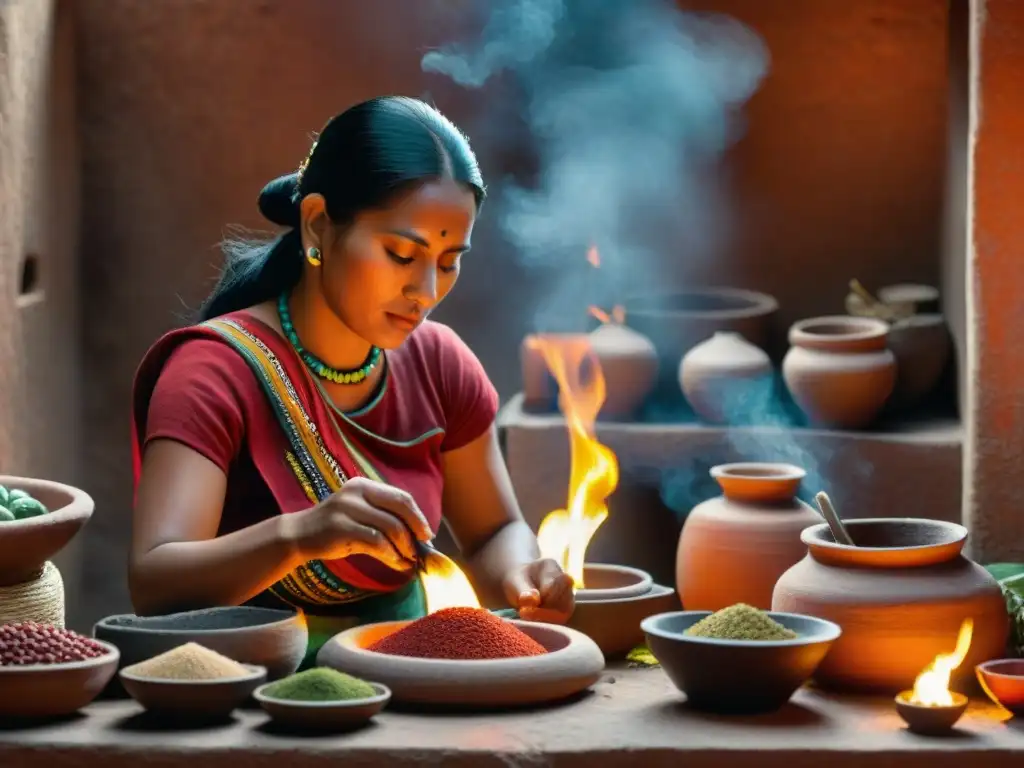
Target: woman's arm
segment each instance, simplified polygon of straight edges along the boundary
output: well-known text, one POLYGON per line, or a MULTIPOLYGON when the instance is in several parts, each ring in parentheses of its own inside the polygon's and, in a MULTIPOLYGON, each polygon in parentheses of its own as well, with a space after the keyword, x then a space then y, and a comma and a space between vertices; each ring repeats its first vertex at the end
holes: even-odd
POLYGON ((265 590, 303 562, 294 516, 276 515, 252 526, 224 536, 217 537, 228 479, 218 466, 191 448, 170 439, 151 440, 145 451, 134 513, 128 581, 134 608, 139 615, 154 615, 207 607, 239 605, 265 590))
POLYGON ((445 519, 469 567, 482 583, 485 593, 502 594, 509 603, 518 608, 546 612, 533 617, 553 620, 566 619, 573 607, 571 580, 552 560, 541 560, 536 537, 522 516, 498 443, 496 426, 492 424, 481 436, 464 446, 443 454, 445 519), (523 591, 536 591, 535 597, 524 599, 523 591))

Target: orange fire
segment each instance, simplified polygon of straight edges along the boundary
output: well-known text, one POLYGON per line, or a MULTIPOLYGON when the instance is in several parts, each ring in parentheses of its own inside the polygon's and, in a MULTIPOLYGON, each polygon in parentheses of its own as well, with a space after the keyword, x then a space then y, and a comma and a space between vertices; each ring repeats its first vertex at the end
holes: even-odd
POLYGON ((482 607, 469 579, 454 561, 438 551, 434 550, 424 556, 424 567, 420 574, 420 579, 425 593, 427 614, 447 608, 456 607, 482 607))
POLYGON ((951 674, 962 664, 969 650, 973 633, 973 621, 969 618, 964 620, 960 628, 955 648, 951 653, 938 654, 934 660, 915 680, 911 699, 912 703, 927 706, 952 706, 954 702, 949 686, 951 674))
POLYGON ((616 305, 610 314, 595 306, 590 306, 588 309, 589 314, 604 324, 612 324, 621 325, 625 323, 625 311, 624 307, 620 305, 616 305))
MULTIPOLYGON (((540 352, 559 389, 559 401, 569 431, 571 464, 567 508, 550 511, 538 528, 538 542, 543 556, 556 560, 572 578, 576 588, 583 588, 585 554, 591 539, 608 515, 606 500, 617 487, 619 476, 618 462, 614 453, 596 439, 595 423, 606 396, 605 377, 585 335, 539 336, 531 338, 531 345, 540 352)), ((588 261, 596 267, 599 263, 599 257, 594 247, 588 253, 588 261)), ((604 323, 612 319, 593 306, 590 311, 604 323)), ((612 317, 624 317, 621 308, 616 308, 612 317)))

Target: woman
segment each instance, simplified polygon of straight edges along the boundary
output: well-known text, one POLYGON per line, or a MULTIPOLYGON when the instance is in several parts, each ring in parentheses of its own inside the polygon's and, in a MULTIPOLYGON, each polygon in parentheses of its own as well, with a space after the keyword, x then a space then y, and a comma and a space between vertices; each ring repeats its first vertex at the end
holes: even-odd
POLYGON ((495 425, 498 397, 477 358, 452 330, 426 318, 456 283, 485 192, 477 161, 464 135, 438 111, 415 99, 385 96, 355 106, 329 121, 298 172, 271 182, 259 196, 263 216, 287 230, 270 243, 230 241, 224 275, 202 308, 200 325, 170 332, 146 354, 135 380, 133 425, 136 488, 129 584, 136 612, 151 615, 205 607, 247 604, 296 607, 310 617, 312 654, 327 635, 358 622, 421 617, 426 609, 416 570, 416 542, 433 539, 443 515, 471 570, 485 586, 497 587, 525 619, 564 622, 573 610, 572 581, 553 560, 540 559, 536 538, 521 517, 498 446, 495 425))

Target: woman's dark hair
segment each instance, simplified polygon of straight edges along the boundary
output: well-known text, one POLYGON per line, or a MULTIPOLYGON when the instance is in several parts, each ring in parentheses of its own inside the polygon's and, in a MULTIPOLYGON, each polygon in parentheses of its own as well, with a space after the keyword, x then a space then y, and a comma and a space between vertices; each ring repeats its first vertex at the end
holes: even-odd
POLYGON ((477 160, 467 139, 454 124, 430 105, 412 98, 388 95, 360 103, 329 120, 298 171, 271 181, 260 193, 258 207, 266 219, 288 230, 274 239, 229 238, 222 245, 226 263, 219 281, 200 309, 200 320, 208 319, 272 299, 297 283, 302 273, 303 256, 299 231, 301 199, 317 192, 325 198, 327 212, 332 221, 343 226, 352 221, 359 212, 385 206, 395 195, 416 184, 432 179, 451 178, 472 189, 479 209, 486 194, 477 160))

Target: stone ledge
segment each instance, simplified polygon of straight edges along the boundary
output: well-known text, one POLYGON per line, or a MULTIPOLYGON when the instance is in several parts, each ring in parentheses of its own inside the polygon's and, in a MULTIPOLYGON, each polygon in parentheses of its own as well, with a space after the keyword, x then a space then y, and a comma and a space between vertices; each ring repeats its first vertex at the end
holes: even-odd
POLYGON ((955 737, 930 739, 907 733, 889 700, 836 698, 805 689, 783 711, 767 716, 735 718, 705 715, 691 711, 661 670, 612 668, 589 696, 571 704, 545 710, 495 714, 419 715, 388 710, 378 717, 375 725, 349 735, 304 737, 276 734, 268 729, 261 711, 241 711, 233 723, 209 729, 171 730, 148 724, 133 701, 96 702, 73 722, 22 730, 0 730, 0 765, 12 768, 39 764, 52 768, 126 768, 144 765, 156 768, 223 768, 226 759, 249 768, 280 766, 368 768, 442 765, 452 768, 478 768, 543 765, 559 768, 622 767, 725 768, 756 766, 853 768, 871 760, 873 765, 906 768, 996 768, 1024 760, 1024 722, 1001 720, 1000 710, 981 700, 974 701, 955 737))
MULTIPOLYGON (((598 423, 598 438, 616 453, 620 466, 620 485, 609 501, 610 516, 593 539, 588 555, 591 560, 626 564, 644 568, 663 583, 673 584, 676 541, 686 513, 696 504, 721 492, 707 474, 713 464, 731 461, 786 461, 803 467, 809 473, 802 487, 806 497, 826 489, 842 515, 849 518, 911 516, 960 522, 962 478, 962 428, 954 420, 893 425, 885 432, 848 432, 802 428, 748 427, 721 427, 692 423, 598 423)), ((569 444, 563 416, 525 412, 521 393, 505 405, 498 416, 507 464, 524 516, 535 527, 548 511, 565 506, 569 472, 569 444)))

